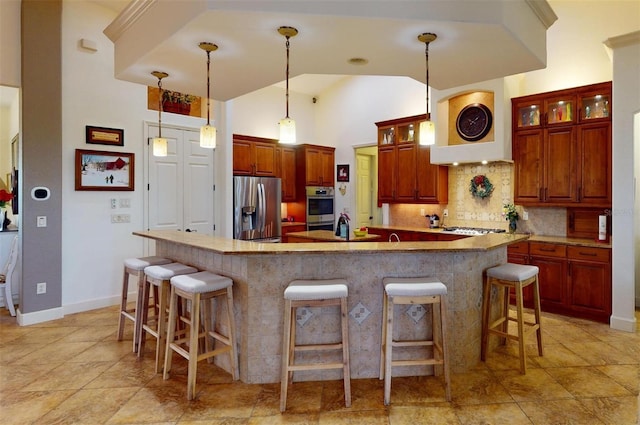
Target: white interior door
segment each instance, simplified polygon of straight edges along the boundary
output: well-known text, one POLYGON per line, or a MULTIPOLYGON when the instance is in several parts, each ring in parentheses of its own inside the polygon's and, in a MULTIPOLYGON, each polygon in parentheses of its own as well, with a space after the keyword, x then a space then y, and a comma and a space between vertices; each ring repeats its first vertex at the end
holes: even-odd
POLYGON ((356 154, 356 177, 357 181, 356 190, 356 199, 357 221, 359 227, 368 226, 372 224, 373 213, 372 208, 373 191, 372 182, 371 155, 356 154))
MULTIPOLYGON (((164 157, 153 157, 152 147, 148 148, 148 229, 159 230, 195 231, 206 234, 213 234, 214 219, 213 214, 214 197, 213 190, 214 184, 213 157, 215 152, 211 149, 204 149, 199 146, 199 131, 195 130, 170 128, 163 127, 163 136, 168 142, 168 155, 164 157)), ((157 127, 149 126, 149 138, 157 137, 157 127)))

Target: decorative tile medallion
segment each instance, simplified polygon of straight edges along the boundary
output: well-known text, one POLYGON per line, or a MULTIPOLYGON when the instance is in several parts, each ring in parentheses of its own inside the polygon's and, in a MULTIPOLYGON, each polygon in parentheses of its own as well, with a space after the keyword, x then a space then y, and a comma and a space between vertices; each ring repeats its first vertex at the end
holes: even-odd
POLYGON ((312 311, 309 309, 305 307, 300 307, 296 309, 296 316, 295 320, 300 326, 304 326, 304 325, 313 315, 312 311))
POLYGON ((416 323, 426 314, 426 311, 424 306, 420 304, 413 304, 406 310, 406 314, 416 323))
POLYGON ((355 320, 356 320, 358 324, 361 324, 371 313, 360 301, 350 312, 350 316, 355 320))

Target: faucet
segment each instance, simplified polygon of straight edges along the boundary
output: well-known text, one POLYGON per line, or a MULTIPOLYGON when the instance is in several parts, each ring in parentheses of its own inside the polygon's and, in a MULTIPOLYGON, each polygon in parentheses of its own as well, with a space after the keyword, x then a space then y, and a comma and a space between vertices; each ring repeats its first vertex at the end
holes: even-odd
POLYGON ((392 240, 395 236, 396 242, 400 242, 400 239, 397 233, 394 232, 389 235, 389 237, 388 241, 391 242, 392 242, 392 240))

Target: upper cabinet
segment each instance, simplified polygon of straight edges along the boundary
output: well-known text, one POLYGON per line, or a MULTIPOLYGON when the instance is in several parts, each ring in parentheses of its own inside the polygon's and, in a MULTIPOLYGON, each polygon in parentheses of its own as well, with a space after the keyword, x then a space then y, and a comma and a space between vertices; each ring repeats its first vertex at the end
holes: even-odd
POLYGON ((376 123, 378 130, 378 203, 448 203, 448 167, 430 164, 430 146, 418 146, 419 128, 420 122, 425 119, 425 114, 416 116, 408 117, 376 123))
POLYGON ((305 176, 302 186, 334 186, 334 164, 335 148, 331 147, 313 145, 305 144, 297 146, 297 152, 296 165, 298 178, 300 183, 301 176, 305 176))
POLYGON ((612 172, 611 137, 611 82, 570 89, 512 99, 513 117, 512 147, 515 176, 515 202, 524 205, 553 206, 584 206, 607 207, 611 205, 611 176, 612 172))
POLYGON ((277 168, 277 177, 281 178, 282 197, 282 201, 285 202, 295 201, 297 196, 296 191, 296 150, 294 147, 284 146, 280 146, 276 148, 277 168))
POLYGON ((277 141, 271 139, 267 139, 250 136, 239 135, 233 134, 233 175, 269 177, 276 177, 277 160, 276 153, 277 141))

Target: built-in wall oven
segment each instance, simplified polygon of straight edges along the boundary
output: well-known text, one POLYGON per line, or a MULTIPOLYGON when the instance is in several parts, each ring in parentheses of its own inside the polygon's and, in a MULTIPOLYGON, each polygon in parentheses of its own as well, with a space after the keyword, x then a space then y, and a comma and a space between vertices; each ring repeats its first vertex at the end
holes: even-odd
POLYGON ((335 226, 334 211, 334 187, 324 187, 308 186, 306 189, 306 216, 307 230, 334 230, 335 226))

